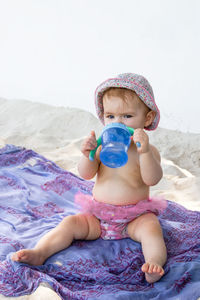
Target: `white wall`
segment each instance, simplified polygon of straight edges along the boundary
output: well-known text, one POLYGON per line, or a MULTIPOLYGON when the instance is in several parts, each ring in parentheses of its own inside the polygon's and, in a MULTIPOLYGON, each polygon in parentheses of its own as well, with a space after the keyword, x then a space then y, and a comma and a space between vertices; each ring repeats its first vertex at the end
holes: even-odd
POLYGON ((200 0, 103 0, 99 1, 95 0, 0 0, 0 96, 9 99, 15 98, 24 99, 56 105, 80 107, 95 113, 93 101, 94 90, 99 83, 111 76, 124 72, 132 72, 142 74, 149 80, 153 87, 155 96, 162 115, 160 126, 185 131, 200 132, 199 116, 200 112, 200 98, 199 94, 200 82, 199 72, 200 68, 200 36, 199 32, 200 24, 199 12, 200 8, 200 0))

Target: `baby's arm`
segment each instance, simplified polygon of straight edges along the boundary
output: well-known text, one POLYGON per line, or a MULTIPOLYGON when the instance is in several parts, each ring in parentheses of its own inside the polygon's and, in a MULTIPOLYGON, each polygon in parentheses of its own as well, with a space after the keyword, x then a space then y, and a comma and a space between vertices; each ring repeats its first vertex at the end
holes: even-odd
POLYGON ((162 177, 163 174, 162 169, 160 163, 160 155, 157 149, 153 146, 149 144, 149 139, 147 134, 141 129, 136 129, 134 133, 134 142, 140 142, 141 146, 141 147, 137 148, 138 153, 139 155, 139 159, 141 174, 143 180, 146 185, 151 186, 152 186, 158 183, 162 177))
POLYGON ((91 133, 83 142, 81 147, 81 151, 83 154, 79 162, 78 166, 78 170, 81 177, 87 180, 92 179, 96 174, 98 170, 99 166, 99 162, 96 157, 95 155, 94 160, 95 161, 90 161, 89 158, 90 151, 94 149, 97 146, 95 133, 94 131, 91 131, 91 133))

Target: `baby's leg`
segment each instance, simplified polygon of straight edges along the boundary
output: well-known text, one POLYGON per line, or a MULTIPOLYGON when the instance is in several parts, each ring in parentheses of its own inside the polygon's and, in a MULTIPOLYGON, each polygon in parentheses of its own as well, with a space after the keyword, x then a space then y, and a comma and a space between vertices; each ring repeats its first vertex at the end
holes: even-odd
POLYGON ((163 265, 165 264, 167 257, 167 253, 165 243, 163 237, 162 230, 159 222, 156 216, 152 213, 149 213, 142 215, 137 218, 128 224, 128 233, 131 238, 136 241, 141 243, 144 257, 145 258, 145 262, 142 267, 142 270, 145 274, 146 280, 151 283, 158 281, 164 274, 163 265))
POLYGON ((39 265, 43 264, 46 259, 57 252, 62 250, 70 246, 73 240, 77 240, 81 239, 88 240, 95 240, 100 236, 101 232, 100 228, 100 224, 97 218, 93 216, 79 214, 79 215, 68 216, 63 219, 59 225, 42 237, 40 241, 36 245, 34 249, 22 249, 12 255, 12 260, 27 263, 33 265, 39 265))

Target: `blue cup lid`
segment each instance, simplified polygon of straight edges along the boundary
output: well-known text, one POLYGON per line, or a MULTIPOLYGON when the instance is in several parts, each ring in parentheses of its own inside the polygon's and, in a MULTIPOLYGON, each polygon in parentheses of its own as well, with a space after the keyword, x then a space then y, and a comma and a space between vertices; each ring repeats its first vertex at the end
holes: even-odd
POLYGON ((123 123, 119 123, 115 122, 117 123, 111 123, 107 125, 103 128, 102 133, 103 135, 104 131, 106 131, 107 129, 114 128, 119 128, 124 130, 128 133, 130 134, 130 132, 126 125, 122 124, 123 123))

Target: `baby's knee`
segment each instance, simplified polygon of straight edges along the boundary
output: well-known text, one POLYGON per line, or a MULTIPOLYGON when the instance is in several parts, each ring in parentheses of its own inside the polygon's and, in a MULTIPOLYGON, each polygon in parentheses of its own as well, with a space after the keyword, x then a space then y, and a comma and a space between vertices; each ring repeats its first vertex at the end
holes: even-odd
POLYGON ((143 224, 142 229, 143 227, 143 232, 147 233, 148 234, 154 233, 161 234, 162 231, 160 223, 157 217, 154 213, 148 213, 144 215, 143 216, 143 220, 142 218, 143 224))
POLYGON ((76 227, 79 223, 80 216, 78 215, 70 215, 65 217, 64 217, 60 224, 68 226, 69 224, 73 226, 74 227, 76 227))
POLYGON ((100 224, 97 218, 93 216, 90 216, 82 214, 76 214, 78 215, 73 215, 65 217, 62 221, 61 224, 66 231, 66 228, 71 230, 73 233, 73 238, 77 240, 78 239, 83 239, 92 240, 96 239, 100 236, 101 232, 100 228, 100 224))
POLYGON ((127 231, 130 237, 135 240, 141 242, 142 237, 145 234, 149 235, 148 234, 153 231, 160 231, 160 224, 158 219, 154 213, 147 213, 140 216, 139 216, 134 220, 128 224, 127 231))
POLYGON ((87 237, 89 230, 89 228, 87 220, 83 215, 77 214, 79 215, 72 215, 64 217, 59 226, 61 226, 63 230, 67 231, 66 230, 71 232, 73 236, 73 239, 84 239, 87 237))
POLYGON ((146 213, 138 217, 139 221, 140 221, 140 225, 144 225, 144 227, 153 226, 160 226, 160 225, 159 221, 157 217, 154 213, 150 212, 148 213, 146 213))

